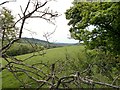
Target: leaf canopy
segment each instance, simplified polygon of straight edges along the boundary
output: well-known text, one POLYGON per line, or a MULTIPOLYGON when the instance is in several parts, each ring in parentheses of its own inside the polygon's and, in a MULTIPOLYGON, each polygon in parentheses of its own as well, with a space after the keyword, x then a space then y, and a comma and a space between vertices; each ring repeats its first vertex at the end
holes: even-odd
POLYGON ((66 14, 66 19, 70 20, 69 21, 68 25, 72 26, 71 27, 69 31, 70 31, 71 35, 74 39, 77 39, 84 42, 85 45, 87 45, 87 47, 92 49, 95 48, 99 48, 101 47, 105 50, 103 51, 108 51, 114 54, 120 54, 120 2, 73 2, 73 6, 68 9, 65 14, 66 14), (92 27, 90 26, 94 26, 95 27, 91 30, 87 28, 92 27))

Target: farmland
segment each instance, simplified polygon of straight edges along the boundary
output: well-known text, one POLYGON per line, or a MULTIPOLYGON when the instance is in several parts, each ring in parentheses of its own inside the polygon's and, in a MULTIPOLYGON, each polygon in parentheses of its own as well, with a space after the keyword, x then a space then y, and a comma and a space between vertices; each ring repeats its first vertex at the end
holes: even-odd
MULTIPOLYGON (((54 64, 55 64, 56 75, 59 77, 68 76, 74 73, 79 71, 80 72, 82 77, 86 77, 86 76, 96 81, 96 80, 108 83, 111 83, 112 81, 112 77, 116 76, 115 75, 115 73, 119 73, 118 68, 117 70, 115 65, 115 67, 109 66, 112 64, 110 64, 111 62, 109 61, 104 63, 108 63, 108 66, 106 66, 106 71, 104 72, 105 71, 101 71, 104 70, 104 67, 102 66, 103 68, 100 72, 99 69, 100 68, 98 64, 102 63, 105 56, 106 57, 103 52, 101 53, 95 50, 85 50, 84 46, 80 45, 75 45, 73 46, 68 46, 56 48, 50 49, 43 51, 47 54, 42 55, 38 54, 41 52, 37 52, 23 55, 16 56, 17 59, 22 60, 28 65, 34 65, 36 64, 38 68, 48 75, 50 74, 51 70, 51 65, 54 64), (49 67, 43 67, 43 65, 37 63, 43 63, 47 65, 49 67), (93 66, 91 66, 91 68, 88 67, 93 64, 93 66), (107 70, 107 68, 108 68, 110 69, 107 70), (112 76, 108 75, 111 74, 112 76), (95 66, 94 64, 95 62, 95 66), (61 72, 60 70, 61 68, 61 72), (87 72, 86 70, 87 68, 87 72), (31 57, 32 56, 34 57, 31 57), (31 58, 28 58, 29 57, 31 58)), ((17 88, 22 86, 22 85, 19 80, 16 79, 14 75, 10 72, 8 71, 9 69, 8 70, 4 70, 2 74, 3 84, 2 82, 3 88, 17 88)), ((24 85, 32 85, 28 87, 35 88, 36 88, 36 85, 34 81, 33 81, 27 76, 23 73, 17 73, 17 75, 24 85), (32 82, 35 84, 30 84, 32 82)), ((26 70, 30 70, 34 72, 36 72, 34 69, 26 67, 19 65, 13 65, 13 67, 21 68, 26 70)), ((85 84, 84 84, 80 84, 83 86, 81 87, 87 88, 90 86, 85 84)), ((115 84, 118 85, 120 84, 119 80, 120 79, 116 80, 115 84)), ((105 87, 97 85, 94 87, 101 88, 105 88, 105 87)), ((75 87, 74 85, 70 84, 72 89, 74 87, 75 87)), ((39 72, 40 75, 43 76, 44 76, 43 73, 39 72)), ((5 65, 6 62, 3 61, 3 65, 5 65)), ((48 88, 48 86, 43 86, 44 88, 48 88)), ((38 79, 42 79, 41 77, 37 77, 38 79)), ((32 74, 31 74, 29 75, 36 76, 32 74)), ((45 78, 47 78, 46 75, 45 78)), ((112 65, 114 64, 113 62, 112 65)))
MULTIPOLYGON (((84 47, 82 46, 65 46, 67 47, 63 47, 51 49, 47 50, 45 55, 43 56, 39 55, 31 58, 27 60, 26 61, 27 64, 31 64, 35 63, 34 64, 43 61, 41 62, 46 62, 48 63, 49 61, 49 64, 55 63, 57 61, 64 61, 66 57, 65 55, 68 54, 70 54, 71 57, 75 57, 76 53, 82 52, 83 49, 84 51, 84 47)), ((20 86, 20 84, 10 72, 7 71, 9 70, 5 70, 5 72, 4 70, 2 75, 3 83, 3 88, 9 88, 7 87, 12 88, 16 88, 20 86)), ((33 53, 29 54, 28 54, 17 56, 17 58, 18 58, 22 60, 23 60, 32 55, 33 53)), ((84 58, 83 54, 82 56, 81 54, 81 58, 84 58)), ((20 76, 23 78, 24 78, 24 76, 20 76)), ((4 64, 5 64, 4 60, 3 63, 4 64)), ((37 55, 37 52, 36 53, 37 55)))

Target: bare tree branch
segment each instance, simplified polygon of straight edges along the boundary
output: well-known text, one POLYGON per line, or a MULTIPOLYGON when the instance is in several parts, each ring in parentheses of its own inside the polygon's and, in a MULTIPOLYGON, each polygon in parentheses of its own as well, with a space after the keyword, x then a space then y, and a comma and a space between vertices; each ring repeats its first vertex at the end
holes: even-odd
POLYGON ((54 30, 55 31, 48 33, 50 32, 44 33, 43 38, 44 36, 47 42, 47 48, 50 48, 49 40, 51 35, 55 33, 57 26, 56 26, 54 30))
POLYGON ((17 0, 11 0, 13 1, 8 0, 10 1, 5 1, 1 3, 0 4, 1 5, 3 5, 10 2, 15 2, 17 0))
POLYGON ((1 3, 0 4, 1 5, 2 5, 6 3, 9 3, 9 1, 5 1, 1 3))

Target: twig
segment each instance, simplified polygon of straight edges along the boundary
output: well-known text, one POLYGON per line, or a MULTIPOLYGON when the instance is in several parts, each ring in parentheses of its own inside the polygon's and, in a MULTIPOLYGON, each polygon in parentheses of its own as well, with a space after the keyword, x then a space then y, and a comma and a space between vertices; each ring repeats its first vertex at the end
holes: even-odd
POLYGON ((6 3, 9 3, 9 1, 5 1, 1 3, 0 4, 1 5, 2 5, 6 3))

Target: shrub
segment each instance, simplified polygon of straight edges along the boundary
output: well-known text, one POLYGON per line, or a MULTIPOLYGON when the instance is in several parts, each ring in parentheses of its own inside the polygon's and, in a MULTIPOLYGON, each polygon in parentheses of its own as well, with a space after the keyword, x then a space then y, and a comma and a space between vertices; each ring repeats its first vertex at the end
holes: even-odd
POLYGON ((31 46, 30 44, 16 43, 5 53, 10 56, 15 56, 19 55, 26 54, 38 51, 44 50, 44 47, 39 45, 37 46, 38 45, 33 45, 31 46))

